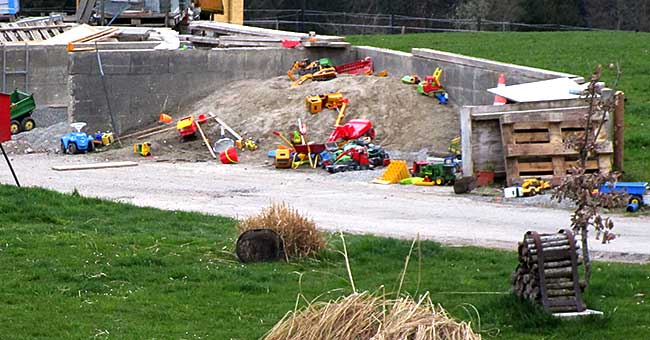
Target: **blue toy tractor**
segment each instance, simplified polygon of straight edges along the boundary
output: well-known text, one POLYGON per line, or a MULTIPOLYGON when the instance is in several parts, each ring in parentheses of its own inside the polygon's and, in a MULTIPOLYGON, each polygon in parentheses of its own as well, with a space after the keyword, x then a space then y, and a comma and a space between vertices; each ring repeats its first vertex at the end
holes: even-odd
POLYGON ((76 122, 76 123, 69 124, 77 131, 68 133, 61 137, 61 152, 65 154, 65 153, 74 154, 81 152, 90 152, 94 151, 94 137, 80 130, 87 125, 83 122, 76 122))

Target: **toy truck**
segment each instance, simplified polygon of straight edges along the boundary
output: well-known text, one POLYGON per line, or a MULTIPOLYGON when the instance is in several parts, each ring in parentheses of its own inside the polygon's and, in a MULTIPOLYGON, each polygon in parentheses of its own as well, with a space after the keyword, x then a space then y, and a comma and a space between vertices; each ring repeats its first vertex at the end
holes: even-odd
POLYGON ((178 122, 176 127, 179 133, 181 141, 188 140, 196 137, 197 125, 192 115, 181 118, 178 122))
POLYGON ((10 95, 10 113, 11 121, 10 128, 11 134, 16 134, 22 131, 31 131, 35 126, 35 122, 32 118, 31 115, 36 106, 34 98, 32 94, 26 93, 16 89, 10 95))
POLYGON ((639 210, 641 206, 650 204, 650 187, 648 182, 618 182, 613 185, 607 183, 602 185, 599 189, 599 193, 609 193, 614 192, 627 194, 630 196, 626 210, 629 212, 635 212, 639 210))
POLYGON ((531 178, 533 179, 528 179, 524 180, 521 186, 523 196, 534 196, 542 192, 551 188, 550 182, 539 179, 531 178))

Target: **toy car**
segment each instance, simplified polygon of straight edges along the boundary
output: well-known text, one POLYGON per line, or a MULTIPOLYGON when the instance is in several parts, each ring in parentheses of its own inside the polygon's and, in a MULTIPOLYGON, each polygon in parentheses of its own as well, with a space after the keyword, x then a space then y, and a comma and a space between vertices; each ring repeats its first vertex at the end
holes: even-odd
POLYGON ((418 76, 416 75, 407 75, 401 78, 402 83, 409 84, 419 84, 420 82, 420 80, 418 76))
POLYGON ((80 130, 87 125, 85 122, 76 122, 69 125, 77 131, 68 133, 61 137, 60 142, 61 148, 61 152, 64 153, 75 154, 81 152, 90 152, 94 151, 94 137, 80 130))

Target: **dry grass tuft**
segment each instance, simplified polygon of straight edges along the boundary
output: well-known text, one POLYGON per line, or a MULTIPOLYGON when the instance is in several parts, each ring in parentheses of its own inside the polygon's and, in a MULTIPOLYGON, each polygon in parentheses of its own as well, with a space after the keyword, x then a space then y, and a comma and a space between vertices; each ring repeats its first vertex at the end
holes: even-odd
POLYGON ((267 208, 263 210, 257 215, 248 218, 240 222, 237 227, 240 234, 248 230, 255 229, 266 228, 274 230, 283 239, 285 253, 287 257, 306 257, 314 255, 320 251, 325 247, 325 241, 323 235, 317 230, 314 221, 300 214, 297 210, 290 207, 285 203, 274 203, 267 208))
POLYGON ((389 340, 407 339, 418 340, 480 340, 481 336, 473 332, 468 322, 458 322, 449 317, 442 307, 433 305, 427 293, 417 301, 410 297, 404 297, 396 299, 386 299, 367 292, 362 292, 349 295, 330 302, 317 302, 309 305, 304 309, 290 312, 271 329, 264 339, 269 340, 304 339, 356 339, 389 340))

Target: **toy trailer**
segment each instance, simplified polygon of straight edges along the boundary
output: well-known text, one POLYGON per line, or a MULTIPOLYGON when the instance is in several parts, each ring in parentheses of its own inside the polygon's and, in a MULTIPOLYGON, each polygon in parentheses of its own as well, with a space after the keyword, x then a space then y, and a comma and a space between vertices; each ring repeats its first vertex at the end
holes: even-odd
POLYGON ((373 62, 369 56, 364 59, 350 63, 338 66, 334 66, 336 73, 342 74, 343 73, 355 75, 358 74, 370 74, 374 71, 373 62))
POLYGON ((11 122, 10 129, 12 134, 16 134, 22 131, 30 131, 35 127, 35 123, 31 116, 32 113, 36 106, 34 98, 32 94, 26 93, 16 89, 10 95, 11 107, 10 112, 11 122))
POLYGON ((626 210, 629 212, 637 212, 641 206, 650 203, 650 187, 648 182, 618 182, 613 186, 607 183, 602 185, 599 189, 599 192, 604 193, 618 192, 619 193, 625 193, 630 196, 626 210))

